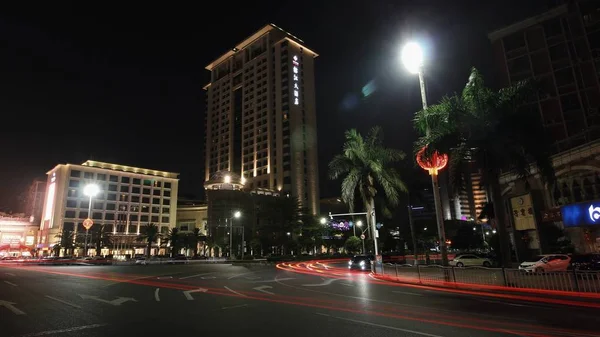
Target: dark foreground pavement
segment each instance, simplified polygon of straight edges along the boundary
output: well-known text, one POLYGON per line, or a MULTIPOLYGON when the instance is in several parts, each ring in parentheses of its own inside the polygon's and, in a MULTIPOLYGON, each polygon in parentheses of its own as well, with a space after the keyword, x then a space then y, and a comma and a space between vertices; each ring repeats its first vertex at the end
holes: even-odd
POLYGON ((173 336, 198 335, 229 336, 348 336, 515 336, 600 336, 597 326, 598 309, 475 295, 468 295, 430 289, 378 283, 366 274, 350 273, 335 277, 323 272, 299 273, 268 267, 249 268, 227 265, 191 265, 124 266, 66 266, 46 267, 38 266, 16 267, 0 266, 0 336, 173 336))

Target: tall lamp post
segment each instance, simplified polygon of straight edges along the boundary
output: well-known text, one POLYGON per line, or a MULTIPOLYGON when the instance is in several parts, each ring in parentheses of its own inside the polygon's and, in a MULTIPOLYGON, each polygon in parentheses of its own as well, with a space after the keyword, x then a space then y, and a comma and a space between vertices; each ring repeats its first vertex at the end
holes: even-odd
MULTIPOLYGON (((366 254, 365 245, 364 234, 367 229, 363 230, 362 230, 361 237, 363 252, 363 254, 366 254)), ((362 223, 363 224, 361 220, 358 220, 357 222, 357 226, 362 229, 362 223)))
MULTIPOLYGON (((230 260, 233 260, 233 239, 232 241, 233 233, 233 218, 239 219, 241 217, 241 213, 240 211, 236 211, 233 213, 233 217, 230 220, 230 236, 229 240, 230 252, 230 260)), ((243 232, 242 230, 242 246, 243 244, 243 232)), ((242 253, 242 259, 243 257, 243 251, 242 253)))
MULTIPOLYGON (((440 154, 436 151, 428 159, 424 155, 426 146, 418 152, 416 159, 420 167, 428 171, 431 176, 435 206, 439 240, 442 259, 442 264, 447 267, 448 263, 447 250, 445 231, 438 178, 438 171, 444 168, 448 162, 448 156, 445 154, 440 154)), ((404 46, 401 57, 402 61, 409 72, 414 74, 418 74, 420 86, 421 95, 423 110, 426 111, 428 107, 426 89, 424 76, 423 53, 421 48, 416 42, 410 42, 404 46)), ((430 134, 429 126, 427 126, 426 135, 430 134)))
POLYGON ((93 226, 92 213, 92 198, 98 194, 100 190, 98 185, 94 184, 88 184, 84 187, 83 194, 89 197, 88 218, 84 220, 83 225, 86 230, 85 237, 84 252, 84 256, 87 256, 87 249, 88 249, 87 245, 89 230, 93 226))

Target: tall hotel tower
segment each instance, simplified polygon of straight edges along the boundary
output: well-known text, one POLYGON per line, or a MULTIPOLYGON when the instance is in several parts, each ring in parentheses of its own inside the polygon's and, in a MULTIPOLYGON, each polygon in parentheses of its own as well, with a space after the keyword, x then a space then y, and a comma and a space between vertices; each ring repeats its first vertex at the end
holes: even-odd
POLYGON ((270 23, 206 66, 211 73, 211 82, 205 86, 207 100, 205 142, 205 178, 208 182, 217 172, 228 171, 241 177, 240 183, 247 189, 268 189, 278 191, 282 194, 297 197, 303 206, 308 208, 312 214, 317 214, 319 202, 317 139, 315 102, 314 59, 319 55, 306 47, 302 40, 270 23))

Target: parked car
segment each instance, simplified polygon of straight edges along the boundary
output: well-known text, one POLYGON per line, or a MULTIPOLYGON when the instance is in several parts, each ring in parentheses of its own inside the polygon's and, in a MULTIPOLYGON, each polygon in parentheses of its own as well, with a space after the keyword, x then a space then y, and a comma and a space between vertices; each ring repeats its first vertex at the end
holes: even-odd
POLYGON ((492 261, 488 258, 482 257, 472 254, 462 254, 457 256, 449 262, 450 266, 462 267, 469 266, 479 266, 488 267, 488 268, 492 266, 492 261))
POLYGON ((544 255, 539 255, 533 258, 523 262, 519 265, 519 269, 528 272, 547 272, 566 271, 569 267, 571 258, 567 255, 563 254, 546 254, 544 255))
POLYGON ((99 256, 95 256, 93 257, 88 257, 82 258, 77 260, 77 263, 88 265, 112 265, 112 260, 104 258, 105 257, 99 256))
POLYGON ((600 271, 600 253, 591 253, 589 254, 580 254, 572 256, 570 262, 568 269, 572 270, 581 271, 600 271))

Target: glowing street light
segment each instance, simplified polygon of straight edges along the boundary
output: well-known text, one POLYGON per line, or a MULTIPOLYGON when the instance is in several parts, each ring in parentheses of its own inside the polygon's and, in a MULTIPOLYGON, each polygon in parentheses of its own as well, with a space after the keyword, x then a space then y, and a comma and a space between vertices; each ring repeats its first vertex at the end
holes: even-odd
POLYGON ((411 73, 416 74, 420 72, 423 65, 423 54, 420 45, 414 42, 410 42, 404 46, 402 51, 401 58, 403 63, 407 69, 411 73))
POLYGON ((100 189, 98 185, 91 183, 85 186, 83 190, 83 194, 89 197, 88 218, 84 220, 83 224, 86 230, 85 239, 84 252, 84 256, 87 256, 87 243, 89 231, 93 224, 92 215, 92 198, 96 196, 100 191, 100 189))
POLYGON ((230 175, 226 175, 224 178, 224 183, 228 184, 231 183, 231 177, 230 175))
MULTIPOLYGON (((238 210, 233 213, 233 217, 230 220, 230 230, 228 234, 229 234, 229 252, 229 256, 230 260, 233 260, 233 244, 232 240, 233 234, 233 218, 239 219, 242 216, 241 211, 238 210)), ((242 227, 242 246, 243 246, 244 236, 244 230, 242 227)), ((230 176, 226 175, 228 176, 225 176, 225 181, 229 180, 230 182, 230 176)), ((242 260, 243 258, 243 247, 242 248, 242 260)))
MULTIPOLYGON (((442 258, 442 264, 447 267, 448 263, 447 249, 441 198, 439 190, 438 171, 444 168, 448 162, 448 156, 445 154, 440 154, 436 152, 432 154, 431 158, 427 159, 423 156, 426 146, 417 153, 417 161, 420 167, 428 171, 432 179, 432 183, 439 239, 442 258)), ((422 49, 418 43, 414 42, 409 42, 403 48, 401 52, 401 59, 403 64, 410 73, 418 74, 419 79, 422 103, 423 110, 426 111, 428 107, 426 89, 424 75, 424 58, 422 49)), ((430 134, 429 125, 425 133, 430 134)))
POLYGON ((358 220, 357 222, 357 226, 360 227, 362 227, 363 224, 361 220, 358 220))
POLYGON ((320 220, 320 222, 323 226, 324 225, 327 223, 327 219, 324 217, 323 216, 320 220))
POLYGON ((240 218, 241 217, 241 213, 240 211, 236 211, 234 214, 235 219, 236 218, 240 218))

